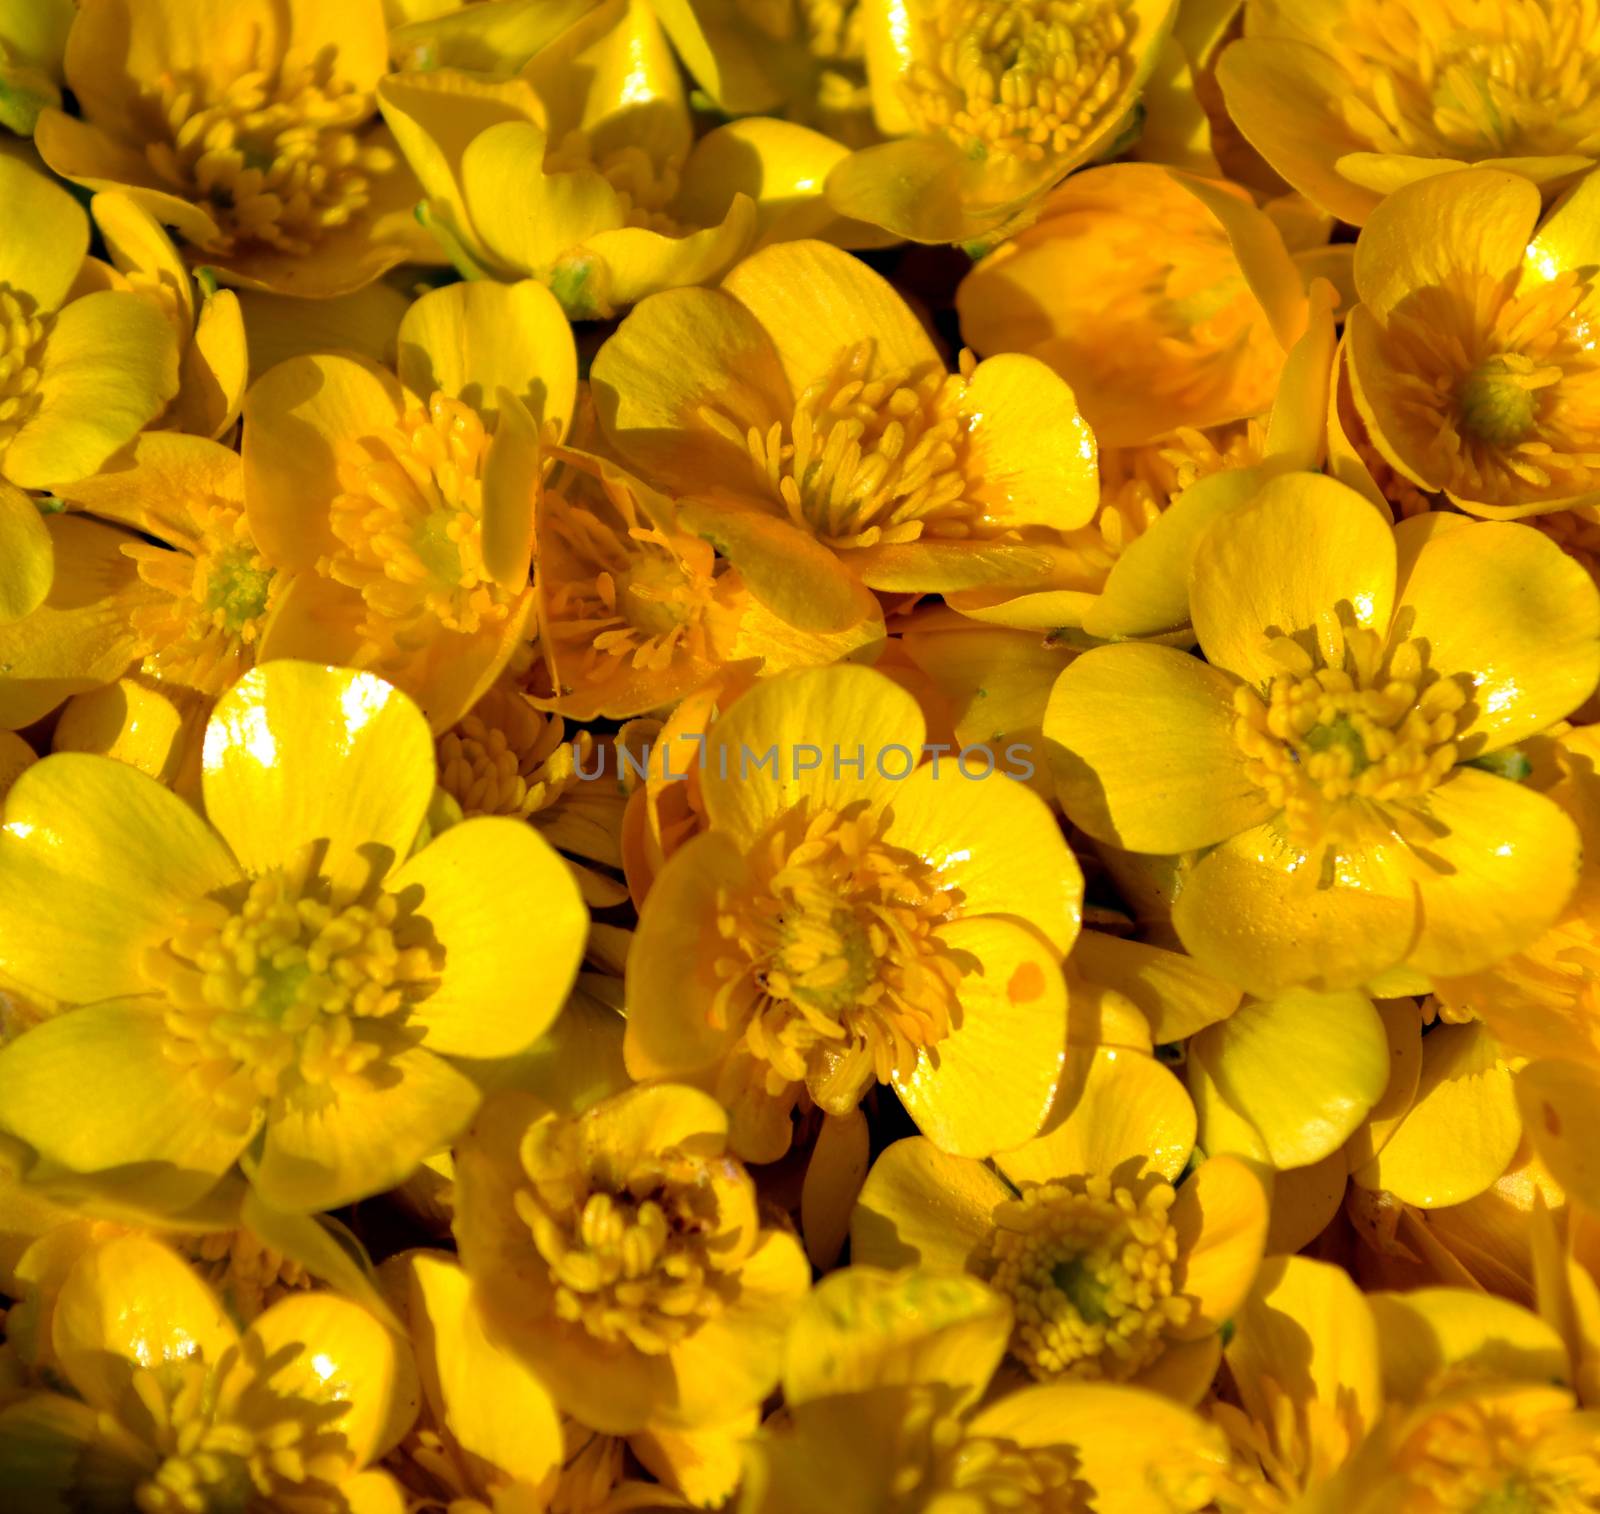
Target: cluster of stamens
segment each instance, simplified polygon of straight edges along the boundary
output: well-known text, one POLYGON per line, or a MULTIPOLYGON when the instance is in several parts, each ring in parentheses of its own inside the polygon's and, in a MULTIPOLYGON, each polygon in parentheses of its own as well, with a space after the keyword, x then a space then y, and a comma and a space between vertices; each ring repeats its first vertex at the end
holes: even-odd
POLYGON ((1179 1245, 1168 1212, 1176 1194, 1167 1183, 1145 1183, 1137 1188, 1114 1185, 1107 1177, 1074 1177, 1033 1188, 997 1206, 990 1243, 989 1282, 1012 1300, 1016 1316, 1011 1351, 1036 1376, 1126 1380, 1161 1354, 1169 1330, 1184 1324, 1192 1311, 1191 1302, 1175 1293, 1173 1273, 1179 1245))
POLYGON ((757 877, 748 895, 720 894, 716 925, 723 944, 713 969, 721 980, 712 1013, 718 1023, 744 1025, 743 1045, 762 1071, 767 1092, 776 1098, 802 1082, 822 1107, 839 1111, 854 1107, 870 1084, 912 1074, 922 1049, 936 1047, 953 1028, 961 969, 933 933, 959 903, 920 859, 883 839, 878 816, 821 810, 809 819, 794 811, 775 827, 752 862, 757 877))
POLYGON ((423 920, 404 911, 397 897, 372 886, 353 894, 317 874, 309 850, 294 866, 264 873, 225 897, 205 899, 180 915, 171 940, 146 956, 146 975, 165 997, 166 1054, 223 1115, 245 1124, 260 1105, 304 1087, 367 1090, 389 1055, 405 1049, 407 1011, 437 980, 441 956, 423 920))
POLYGON ((512 691, 496 688, 438 740, 439 786, 457 800, 465 816, 484 815, 529 818, 555 805, 579 781, 578 764, 583 763, 585 772, 595 772, 597 761, 592 733, 579 731, 571 742, 565 740, 565 724, 559 716, 544 714, 512 691))
POLYGON ((520 1147, 525 1184, 517 1189, 513 1202, 549 1275, 552 1313, 602 1342, 625 1343, 644 1354, 663 1354, 725 1308, 737 1289, 736 1274, 751 1238, 738 1213, 753 1214, 753 1186, 747 1172, 731 1160, 669 1146, 641 1157, 624 1171, 613 1156, 590 1146, 582 1121, 547 1115, 529 1128, 520 1147))
POLYGON ((135 561, 141 581, 160 592, 160 599, 135 605, 129 616, 146 650, 142 670, 152 676, 171 679, 209 694, 220 693, 248 669, 275 593, 274 571, 256 549, 245 512, 231 501, 197 498, 185 502, 193 533, 174 550, 146 543, 128 543, 122 551, 135 561))
POLYGON ((37 408, 40 372, 46 329, 45 319, 35 311, 33 299, 0 283, 0 452, 37 408))
POLYGON ((287 76, 257 70, 237 77, 213 99, 190 80, 167 77, 155 105, 158 115, 145 155, 155 174, 184 198, 204 204, 220 229, 202 248, 217 257, 260 245, 299 257, 311 253, 325 236, 347 226, 367 209, 373 194, 373 180, 395 171, 399 160, 392 148, 362 138, 361 129, 374 112, 372 97, 326 78, 322 68, 309 67, 287 76))
POLYGON ((1429 674, 1421 645, 1410 639, 1388 647, 1376 630, 1339 626, 1342 656, 1320 661, 1289 637, 1276 637, 1270 650, 1283 671, 1272 678, 1264 696, 1242 683, 1234 692, 1235 738, 1247 759, 1247 774, 1283 812, 1289 839, 1302 846, 1344 838, 1360 804, 1403 805, 1420 800, 1444 778, 1462 757, 1457 738, 1470 713, 1467 692, 1458 680, 1429 674))
POLYGON ((625 224, 668 235, 679 235, 684 227, 669 211, 681 188, 681 161, 671 156, 658 160, 637 144, 628 144, 597 155, 592 139, 576 128, 547 149, 544 166, 546 173, 569 173, 587 169, 599 173, 621 197, 625 224))
POLYGON ((483 468, 492 437, 478 412, 458 399, 436 392, 425 408, 411 408, 392 429, 344 446, 337 464, 341 492, 332 503, 330 524, 343 549, 318 566, 337 581, 360 591, 367 606, 369 635, 381 646, 390 636, 401 647, 425 643, 436 628, 470 635, 506 620, 512 596, 490 578, 482 558, 483 468))
POLYGON ((224 1298, 237 1317, 250 1321, 288 1292, 313 1287, 314 1279, 299 1262, 270 1246, 246 1228, 202 1233, 178 1244, 210 1286, 224 1298))
POLYGON ((935 0, 926 6, 913 48, 916 59, 902 92, 909 111, 921 131, 943 134, 974 159, 1000 159, 1027 166, 1070 153, 1105 131, 1132 75, 1130 48, 1136 24, 1122 0, 935 0))
POLYGON ((842 351, 830 372, 801 392, 790 423, 745 431, 714 407, 704 407, 700 416, 716 432, 746 450, 762 483, 796 526, 836 549, 911 542, 926 537, 959 539, 1000 534, 971 493, 977 481, 968 477, 966 459, 970 418, 963 408, 975 359, 964 351, 956 375, 936 366, 917 371, 874 372, 874 344, 864 340, 842 351))

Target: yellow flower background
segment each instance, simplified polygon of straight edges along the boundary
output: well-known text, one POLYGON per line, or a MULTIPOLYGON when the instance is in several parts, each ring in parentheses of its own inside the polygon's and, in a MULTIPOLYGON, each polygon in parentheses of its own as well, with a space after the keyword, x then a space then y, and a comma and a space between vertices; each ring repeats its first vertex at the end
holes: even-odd
POLYGON ((1600 1509, 1600 5, 1593 0, 0 0, 0 1511, 39 1514, 1579 1514, 1600 1509))

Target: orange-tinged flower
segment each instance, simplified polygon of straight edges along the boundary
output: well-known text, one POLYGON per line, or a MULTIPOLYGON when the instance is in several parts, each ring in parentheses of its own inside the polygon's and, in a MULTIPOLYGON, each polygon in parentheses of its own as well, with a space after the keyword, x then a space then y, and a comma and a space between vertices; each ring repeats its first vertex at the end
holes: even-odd
POLYGON ((672 853, 645 900, 629 957, 626 1056, 634 1075, 708 1078, 732 1114, 732 1146, 749 1160, 775 1160, 791 1143, 791 1110, 807 1100, 834 1114, 850 1113, 874 1083, 891 1083, 925 1133, 944 1149, 980 1156, 1018 1144, 1041 1128, 1057 1089, 1065 1047, 1066 991, 1057 966, 1078 932, 1082 875, 1046 809, 1022 784, 991 768, 986 778, 965 777, 953 758, 920 763, 926 728, 916 701, 884 676, 865 669, 837 667, 767 680, 739 698, 710 729, 697 779, 709 827, 672 853))
POLYGON ((353 0, 335 7, 250 0, 224 6, 180 0, 86 0, 68 38, 64 74, 83 111, 81 119, 50 108, 41 114, 34 139, 53 170, 94 190, 122 189, 161 223, 175 227, 191 260, 244 287, 323 298, 357 289, 399 263, 427 255, 428 243, 411 217, 417 186, 375 120, 375 88, 388 62, 381 0, 353 0))

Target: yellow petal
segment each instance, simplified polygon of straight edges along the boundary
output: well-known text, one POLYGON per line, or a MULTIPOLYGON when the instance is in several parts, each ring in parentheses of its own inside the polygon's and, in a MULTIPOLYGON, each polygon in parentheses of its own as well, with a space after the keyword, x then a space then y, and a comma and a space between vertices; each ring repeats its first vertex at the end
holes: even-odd
POLYGON ((1417 1096, 1424 1055, 1421 1021, 1414 999, 1401 998, 1379 1002, 1376 1006, 1389 1039, 1391 1062, 1389 1079, 1382 1098, 1376 1103, 1361 1127, 1353 1134, 1345 1148, 1349 1171, 1355 1175, 1383 1149, 1411 1108, 1417 1096))
MULTIPOLYGON (((271 1378, 275 1392, 322 1409, 319 1427, 342 1437, 354 1471, 390 1450, 390 1424, 396 1419, 408 1425, 418 1401, 416 1378, 409 1351, 373 1315, 331 1291, 289 1293, 256 1319, 245 1334, 245 1353, 257 1342, 263 1356, 275 1363, 271 1378), (411 1409, 411 1415, 395 1414, 394 1401, 397 1397, 411 1409)), ((230 1383, 226 1376, 221 1391, 226 1396, 230 1383)))
POLYGON ((536 509, 543 478, 543 461, 538 424, 525 406, 511 391, 501 388, 497 397, 499 419, 483 467, 482 551, 486 570, 503 587, 516 593, 528 583, 532 559, 536 509))
POLYGON ((1591 1208, 1600 1206, 1600 1135, 1596 1128, 1596 1112, 1600 1110, 1600 1074, 1585 1064, 1541 1058, 1517 1070, 1514 1089, 1525 1126, 1534 1148, 1558 1183, 1572 1196, 1591 1208))
POLYGON ((172 545, 198 552, 203 544, 203 530, 195 518, 195 504, 214 500, 234 509, 244 508, 244 482, 238 455, 232 449, 205 438, 165 432, 143 432, 119 458, 117 468, 62 486, 56 494, 92 515, 156 537, 172 545))
POLYGON ((169 1042, 155 1001, 107 1002, 59 1013, 26 1031, 0 1051, 4 1088, 0 1095, 0 1124, 50 1161, 76 1173, 101 1175, 98 1181, 114 1191, 118 1179, 148 1163, 189 1203, 201 1196, 233 1162, 254 1134, 251 1126, 238 1131, 216 1121, 208 1099, 191 1085, 166 1054, 169 1042), (69 1108, 94 1109, 94 1118, 63 1119, 62 1111, 69 1108))
POLYGON ((1505 1381, 1561 1385, 1571 1380, 1566 1348, 1555 1331, 1538 1316, 1508 1300, 1461 1288, 1424 1288, 1404 1293, 1373 1293, 1368 1300, 1377 1328, 1385 1391, 1391 1398, 1408 1403, 1420 1403, 1439 1383, 1440 1375, 1451 1371, 1505 1381))
POLYGON ((171 934, 176 916, 199 899, 238 880, 238 870, 217 835, 181 800, 139 771, 105 758, 64 752, 28 768, 8 794, 0 840, 0 912, 10 925, 0 937, 0 969, 16 980, 69 1003, 84 1003, 147 991, 140 956, 171 934))
POLYGON ((892 1269, 916 1266, 977 1273, 987 1258, 995 1207, 1013 1193, 986 1163, 945 1153, 927 1138, 918 1136, 891 1142, 873 1164, 850 1219, 851 1264, 892 1269))
POLYGON ((1268 800, 1246 775, 1244 755, 1233 737, 1233 680, 1196 659, 1171 649, 1131 643, 1092 649, 1066 668, 1053 689, 1043 725, 1062 803, 1072 821, 1097 838, 1134 851, 1172 854, 1220 842, 1264 820, 1272 812, 1268 800))
POLYGON ((1561 719, 1587 698, 1600 678, 1600 592, 1584 569, 1540 530, 1508 522, 1482 522, 1432 537, 1422 547, 1399 590, 1400 614, 1412 613, 1407 633, 1427 642, 1429 669, 1445 678, 1467 675, 1471 716, 1460 737, 1466 757, 1521 741, 1561 719))
POLYGON ((1260 1180, 1246 1163, 1230 1155, 1216 1155, 1203 1162, 1181 1186, 1170 1215, 1180 1246, 1180 1265, 1175 1279, 1178 1290, 1197 1303, 1194 1317, 1179 1332, 1180 1338, 1190 1338, 1215 1329, 1233 1317, 1252 1289, 1268 1231, 1268 1198, 1260 1180))
POLYGON ((326 841, 323 871, 336 871, 356 855, 386 871, 409 855, 431 798, 436 773, 432 738, 418 708, 390 685, 369 674, 292 662, 274 662, 251 670, 219 701, 207 730, 204 757, 204 790, 207 813, 247 872, 256 874, 291 861, 304 846, 326 841))
POLYGON ((497 417, 498 391, 504 387, 523 402, 538 425, 554 420, 563 434, 573 412, 578 375, 571 329, 550 291, 531 279, 512 284, 470 280, 427 293, 409 308, 399 328, 398 375, 408 390, 424 399, 439 391, 464 401, 490 421, 497 417))
POLYGON ((1318 1237, 1342 1210, 1348 1183, 1348 1159, 1343 1149, 1337 1149, 1316 1164, 1273 1174, 1270 1223, 1265 1249, 1270 1256, 1290 1255, 1303 1249, 1318 1237))
POLYGON ((1360 494, 1320 474, 1290 474, 1269 481, 1248 507, 1217 520, 1196 548, 1189 582, 1193 625, 1208 659, 1252 684, 1264 684, 1282 668, 1267 652, 1272 637, 1314 631, 1341 606, 1347 606, 1355 625, 1386 630, 1395 596, 1396 550, 1389 525, 1360 494))
POLYGON ((334 1092, 311 1087, 269 1118, 260 1160, 250 1173, 252 1183, 269 1205, 290 1213, 327 1211, 394 1187, 409 1178, 426 1157, 444 1149, 469 1124, 480 1102, 477 1088, 450 1064, 429 1052, 415 1047, 386 1060, 387 1078, 376 1086, 347 1085, 334 1092))
POLYGON ((6 477, 26 487, 43 487, 82 478, 98 469, 162 411, 178 390, 178 351, 173 331, 155 305, 130 292, 102 291, 71 301, 57 316, 47 336, 37 386, 38 406, 13 437, 0 458, 6 477))
POLYGON ((53 1314, 53 1347, 73 1385, 96 1408, 113 1415, 139 1409, 129 1390, 136 1366, 158 1370, 164 1364, 196 1360, 214 1366, 239 1339, 215 1295, 174 1251, 148 1235, 131 1234, 113 1238, 85 1252, 64 1281, 53 1314))
POLYGON ((1318 858, 1289 843, 1275 823, 1243 831, 1200 859, 1184 880, 1171 918, 1184 945, 1209 971, 1260 996, 1298 985, 1340 989, 1362 985, 1403 960, 1417 933, 1419 911, 1410 866, 1397 845, 1373 835, 1344 851, 1327 850, 1318 858))
POLYGON ((876 376, 909 369, 918 374, 939 363, 938 354, 924 328, 891 285, 859 259, 825 242, 811 241, 777 244, 746 258, 723 282, 723 288, 750 311, 775 342, 789 386, 797 394, 830 372, 845 349, 860 341, 871 342, 869 375, 876 376), (801 322, 793 318, 797 300, 808 316, 801 322))
POLYGON ((6 204, 8 220, 15 230, 0 249, 0 284, 11 292, 31 298, 37 311, 47 313, 57 310, 77 277, 89 245, 89 222, 80 205, 65 188, 30 163, 22 153, 0 150, 0 203, 6 204))
MULTIPOLYGON (((1202 1064, 1224 1099, 1259 1131, 1274 1167, 1289 1168, 1310 1165, 1341 1145, 1382 1095, 1389 1076, 1389 1051, 1383 1024, 1370 1002, 1358 993, 1320 994, 1295 989, 1268 1001, 1246 1003, 1229 1019, 1200 1032, 1190 1043, 1190 1056, 1202 1064)), ((1199 1142, 1208 1152, 1220 1149, 1209 1136, 1203 1109, 1199 1142)))
POLYGON ((247 290, 234 292, 244 321, 250 381, 257 380, 283 361, 337 351, 383 367, 393 365, 398 324, 411 303, 404 292, 380 281, 352 294, 312 302, 297 298, 247 290))
POLYGON ((592 1109, 585 1120, 585 1140, 621 1168, 648 1161, 663 1150, 680 1145, 696 1151, 715 1151, 725 1142, 728 1125, 727 1114, 709 1094, 687 1085, 658 1083, 626 1089, 592 1109))
MULTIPOLYGON (((997 230, 1013 207, 1004 204, 996 209, 971 209, 964 203, 974 184, 970 160, 952 143, 941 137, 911 137, 857 149, 830 171, 825 186, 828 204, 841 216, 879 226, 895 236, 922 243, 951 243, 971 240, 997 230)), ((1025 198, 1033 185, 1019 187, 1019 197, 1025 198)))
POLYGON ((1129 999, 1147 1019, 1151 1040, 1158 1045, 1183 1040, 1208 1025, 1224 1019, 1237 1008, 1242 996, 1240 989, 1211 974, 1186 955, 1098 931, 1087 931, 1080 936, 1072 957, 1072 967, 1093 984, 1114 990, 1129 999))
POLYGON ((588 235, 581 247, 570 256, 569 266, 558 265, 550 280, 568 313, 575 318, 605 317, 660 290, 712 282, 734 264, 754 236, 756 217, 754 204, 743 195, 735 195, 720 221, 697 231, 674 235, 629 225, 588 235))
POLYGON ((439 75, 458 79, 454 71, 470 69, 489 75, 516 69, 592 8, 592 0, 537 0, 508 4, 456 7, 455 0, 391 0, 385 10, 392 20, 405 20, 407 24, 395 26, 389 38, 394 55, 408 66, 430 71, 416 77, 428 81, 439 75))
POLYGON ((415 1007, 411 1020, 424 1031, 423 1044, 435 1053, 481 1058, 503 1058, 527 1047, 548 1028, 562 1007, 583 952, 588 918, 572 873, 556 850, 527 824, 497 817, 476 817, 446 831, 400 868, 387 885, 425 920, 444 957, 437 988, 415 1007), (527 921, 537 919, 539 931, 529 932, 527 921))
POLYGON ((1093 1050, 1079 1099, 1062 1123, 996 1158, 997 1165, 1013 1183, 1050 1183, 1079 1174, 1123 1178, 1145 1167, 1171 1182, 1184 1170, 1194 1146, 1196 1127, 1195 1110, 1181 1082, 1153 1057, 1126 1049, 1102 1046, 1093 1050))
POLYGON ((28 743, 11 731, 0 731, 0 807, 2 807, 6 796, 22 774, 37 761, 36 755, 28 743))
POLYGON ((1507 779, 1462 766, 1417 807, 1426 830, 1424 842, 1414 846, 1419 864, 1416 870, 1421 906, 1421 930, 1407 957, 1408 964, 1425 972, 1443 975, 1474 972, 1528 946, 1559 917, 1577 883, 1581 847, 1576 825, 1551 799, 1507 779))
POLYGON ((51 538, 39 510, 28 496, 0 480, 0 622, 19 619, 30 614, 43 603, 51 585, 54 569, 54 556, 51 538))
POLYGON ((469 1454, 483 1458, 496 1472, 511 1478, 540 1481, 564 1460, 560 1416, 547 1389, 519 1361, 490 1340, 471 1296, 471 1282, 456 1261, 442 1255, 413 1251, 396 1260, 411 1300, 407 1312, 419 1355, 422 1380, 452 1438, 469 1454))
POLYGON ((249 379, 249 354, 244 317, 238 294, 230 290, 216 290, 204 297, 192 341, 181 356, 179 393, 168 412, 167 423, 196 435, 216 439, 230 431, 239 417, 249 379))
POLYGON ((159 300, 170 312, 179 342, 186 345, 194 332, 194 282, 169 234, 147 208, 129 195, 112 191, 94 195, 90 208, 113 266, 121 273, 139 275, 142 283, 155 283, 159 300))
POLYGON ((868 1266, 849 1266, 826 1276, 800 1305, 788 1336, 782 1378, 784 1398, 792 1408, 825 1398, 896 1386, 939 1384, 953 1390, 954 1406, 975 1401, 986 1387, 1005 1350, 1011 1332, 1012 1312, 1006 1300, 976 1279, 930 1269, 892 1273, 868 1266))
POLYGON ((826 1115, 808 1160, 801 1195, 801 1229, 808 1259, 818 1270, 827 1270, 836 1263, 850 1231, 853 1207, 868 1174, 870 1133, 865 1115, 858 1108, 843 1115, 826 1115))
MULTIPOLYGON (((722 1507, 738 1489, 744 1474, 744 1448, 757 1429, 761 1416, 759 1407, 752 1406, 747 1412, 726 1423, 690 1429, 653 1429, 629 1436, 628 1449, 650 1473, 669 1489, 682 1494, 693 1507, 722 1507)), ((531 1506, 525 1514, 543 1514, 531 1506)))
POLYGON ((971 961, 957 988, 960 1022, 935 1046, 922 1048, 910 1074, 893 1076, 894 1089, 921 1131, 947 1152, 976 1157, 1015 1147, 1038 1132, 1049 1113, 1061 1075, 1067 1036, 1067 993, 1052 947, 1028 927, 997 916, 948 921, 935 932, 944 946, 971 961))

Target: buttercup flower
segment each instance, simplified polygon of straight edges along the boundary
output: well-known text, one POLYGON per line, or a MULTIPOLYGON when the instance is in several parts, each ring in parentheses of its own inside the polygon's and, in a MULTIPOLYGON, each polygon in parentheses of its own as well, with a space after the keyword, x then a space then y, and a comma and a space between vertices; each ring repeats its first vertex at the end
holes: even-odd
POLYGON ((40 109, 61 104, 62 65, 67 36, 75 11, 74 0, 6 0, 0 7, 0 126, 22 135, 31 135, 40 109))
POLYGON ((437 730, 453 725, 495 681, 528 628, 535 601, 529 579, 535 505, 546 463, 546 442, 563 433, 575 399, 576 363, 571 333, 548 291, 528 280, 517 285, 458 284, 424 295, 407 310, 399 336, 399 377, 348 356, 291 358, 260 380, 247 397, 243 451, 250 527, 269 564, 292 577, 260 656, 318 656, 377 671, 416 698, 437 730))
POLYGON ((19 151, 0 144, 0 200, 13 224, 28 234, 8 234, 0 248, 0 479, 28 488, 43 488, 91 475, 164 409, 178 389, 178 354, 173 334, 158 310, 131 293, 102 289, 80 294, 76 288, 90 240, 87 217, 72 196, 30 165, 19 151))
POLYGON ((250 672, 219 702, 206 733, 203 819, 145 775, 109 759, 60 753, 28 770, 8 795, 0 839, 0 904, 13 925, 0 944, 0 972, 65 1007, 0 1050, 0 1126, 37 1152, 39 1176, 64 1170, 170 1209, 191 1204, 238 1162, 267 1203, 292 1212, 330 1208, 397 1183, 471 1121, 479 1092, 451 1057, 500 1058, 526 1047, 555 1017, 581 952, 584 918, 575 883, 557 856, 529 827, 497 818, 463 822, 411 855, 435 786, 432 739, 417 709, 372 675, 277 662, 250 672), (59 1118, 67 1103, 95 1111, 82 1121, 59 1118), (146 1182, 120 1178, 139 1163, 146 1182))
POLYGON ((1058 681, 1044 729, 1061 750, 1058 780, 1068 814, 1094 837, 1131 850, 1168 854, 1213 847, 1185 878, 1172 919, 1187 948, 1215 971, 1262 995, 1299 982, 1329 988, 1355 986, 1403 963, 1425 974, 1469 972, 1530 943, 1559 916, 1577 881, 1578 832, 1558 806, 1484 766, 1515 772, 1515 747, 1579 705, 1600 677, 1600 599, 1587 576, 1539 533, 1512 525, 1428 516, 1391 529, 1367 500, 1329 479, 1292 474, 1268 483, 1251 506, 1221 515, 1196 549, 1189 582, 1194 629, 1211 667, 1164 646, 1097 647, 1072 663, 1058 681))
POLYGON ((1190 1411, 1150 1393, 1107 1384, 1059 1383, 988 1392, 1012 1331, 1012 1313, 1004 1298, 970 1277, 930 1270, 890 1273, 874 1267, 853 1266, 824 1280, 802 1304, 789 1335, 782 1378, 787 1413, 766 1427, 750 1448, 740 1514, 795 1514, 825 1506, 856 1514, 891 1508, 927 1514, 955 1506, 1013 1508, 1047 1514, 1086 1506, 1115 1514, 1175 1514, 1207 1508, 1225 1469, 1222 1439, 1190 1411))
POLYGON ((1152 1059, 1124 1049, 1105 1046, 1088 1066, 1079 1100, 1065 1122, 987 1164, 944 1154, 922 1136, 896 1142, 877 1157, 851 1221, 851 1265, 928 1267, 971 1271, 1009 1300, 1015 1318, 1009 1353, 1038 1381, 1127 1381, 1194 1405, 1204 1396, 1220 1356, 1219 1328, 1249 1292, 1267 1230, 1267 1195, 1244 1162, 1228 1155, 1205 1160, 1173 1191, 1193 1152, 1194 1112, 1177 1079, 1152 1059))
POLYGON ((1593 338, 1593 269, 1600 242, 1600 177, 1588 179, 1536 230, 1540 204, 1537 188, 1507 173, 1480 170, 1440 175, 1399 191, 1375 211, 1357 246, 1355 277, 1361 304, 1350 314, 1347 339, 1350 379, 1357 411, 1382 459, 1411 485, 1441 493, 1472 513, 1509 518, 1592 503, 1600 489, 1600 364, 1593 338))
POLYGON ((1332 214, 1361 225, 1388 192, 1462 164, 1504 169, 1552 188, 1594 165, 1597 127, 1595 83, 1600 76, 1600 50, 1585 0, 1435 0, 1420 6, 1397 7, 1382 0, 1244 0, 1244 37, 1224 49, 1216 70, 1228 111, 1250 142, 1288 182, 1332 214))
POLYGON ((386 33, 380 0, 357 0, 331 8, 246 0, 219 13, 178 0, 89 0, 80 6, 66 45, 65 76, 83 111, 81 118, 46 108, 35 127, 38 150, 53 170, 94 190, 123 190, 163 224, 176 228, 189 257, 241 286, 323 298, 359 288, 398 263, 424 255, 427 246, 411 216, 417 191, 398 154, 375 126, 374 90, 387 65, 386 33))
POLYGON ((877 127, 895 140, 859 150, 829 173, 828 201, 841 213, 920 242, 963 242, 998 232, 1039 192, 1112 148, 1170 30, 1176 7, 1168 0, 933 0, 862 0, 868 72, 877 127))
POLYGON ((372 1466, 398 1439, 416 1412, 416 1376, 407 1350, 366 1310, 331 1293, 298 1294, 276 1303, 241 1334, 211 1292, 171 1250, 146 1237, 131 1234, 87 1251, 64 1282, 53 1316, 53 1347, 74 1398, 58 1392, 28 1392, 0 1410, 0 1474, 18 1514, 44 1514, 64 1508, 115 1507, 156 1514, 227 1508, 293 1508, 311 1514, 396 1514, 404 1507, 397 1485, 372 1466))
POLYGON ((1048 545, 1093 516, 1096 500, 1093 439, 1068 386, 1034 358, 1009 353, 978 364, 967 354, 950 373, 923 328, 896 293, 859 261, 824 243, 801 242, 766 248, 740 264, 717 290, 674 291, 643 303, 602 347, 591 370, 596 404, 605 437, 646 479, 682 497, 684 523, 713 542, 774 612, 802 629, 842 629, 875 612, 866 590, 920 593, 1038 580, 1048 567, 1048 545), (803 298, 807 318, 795 320, 796 298, 803 298))
POLYGON ((1077 934, 1082 893, 1078 867, 1037 796, 999 771, 968 778, 955 761, 921 762, 926 726, 915 701, 883 676, 864 669, 838 667, 768 680, 739 698, 711 728, 697 780, 709 827, 673 853, 646 897, 628 961, 627 1061, 633 1075, 710 1078, 732 1117, 732 1147, 749 1160, 773 1160, 790 1145, 790 1110, 806 1100, 835 1115, 851 1112, 874 1083, 889 1083, 926 1134, 941 1148, 977 1157, 1014 1146, 1040 1130, 1058 1086, 1066 1038, 1066 995, 1058 965, 1077 934), (959 840, 948 823, 957 806, 965 817, 959 840))
POLYGON ((489 1332, 547 1383, 561 1408, 596 1430, 616 1434, 697 1429, 731 1423, 758 1405, 777 1382, 783 1331, 810 1281, 808 1264, 794 1236, 762 1225, 753 1179, 728 1152, 728 1116, 708 1094, 683 1086, 656 1084, 615 1093, 576 1116, 557 1114, 531 1095, 507 1094, 491 1100, 457 1152, 457 1240, 489 1332))

